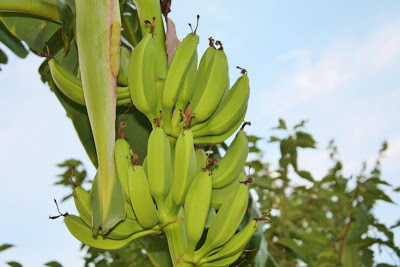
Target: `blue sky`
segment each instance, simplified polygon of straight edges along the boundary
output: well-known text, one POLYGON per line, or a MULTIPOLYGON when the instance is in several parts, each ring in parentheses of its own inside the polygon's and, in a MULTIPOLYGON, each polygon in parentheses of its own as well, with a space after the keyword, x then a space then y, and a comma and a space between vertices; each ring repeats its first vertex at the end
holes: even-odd
MULTIPOLYGON (((317 140, 319 149, 301 151, 299 166, 310 171, 317 177, 324 174, 330 164, 325 148, 331 138, 335 139, 340 151, 339 157, 343 160, 345 174, 359 173, 362 161, 366 161, 372 166, 381 143, 385 138, 389 143, 389 148, 383 161, 383 177, 396 187, 400 186, 399 174, 400 150, 400 77, 398 73, 400 66, 400 2, 396 0, 371 1, 248 1, 248 6, 238 1, 180 1, 174 0, 170 16, 176 24, 178 36, 181 40, 189 31, 188 22, 195 23, 195 15, 201 14, 198 32, 200 37, 199 54, 203 53, 208 43, 207 38, 211 36, 222 41, 229 60, 231 84, 239 77, 236 65, 248 69, 251 85, 251 93, 247 118, 253 125, 247 129, 250 134, 266 137, 274 133, 271 129, 280 117, 285 118, 290 126, 304 119, 310 119, 307 128, 317 140)), ((79 243, 69 233, 61 220, 50 221, 47 216, 56 214, 53 198, 59 199, 70 192, 61 187, 51 186, 60 170, 54 165, 68 158, 82 159, 92 177, 94 172, 64 111, 51 91, 41 83, 37 69, 42 60, 31 54, 25 61, 11 56, 8 63, 0 73, 0 83, 3 94, 0 100, 0 181, 3 190, 0 199, 2 243, 11 243, 17 246, 2 254, 1 261, 17 260, 28 266, 40 266, 49 260, 58 260, 66 266, 76 266, 82 263, 79 243)), ((400 213, 398 206, 381 203, 375 209, 377 216, 390 225, 400 218, 392 215, 400 213)), ((271 162, 277 162, 278 152, 276 145, 266 143, 264 139, 260 144, 265 152, 264 159, 271 162)), ((61 204, 62 211, 75 212, 73 202, 61 204)), ((393 199, 400 204, 400 196, 392 194, 393 199)), ((386 254, 380 258, 391 262, 386 254)))

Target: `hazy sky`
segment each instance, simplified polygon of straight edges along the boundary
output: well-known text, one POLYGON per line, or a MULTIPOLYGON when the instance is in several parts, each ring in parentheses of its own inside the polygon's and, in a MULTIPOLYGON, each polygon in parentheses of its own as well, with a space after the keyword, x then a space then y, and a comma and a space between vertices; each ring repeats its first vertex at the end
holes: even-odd
MULTIPOLYGON (((251 92, 247 120, 253 122, 247 133, 266 137, 274 133, 270 129, 276 125, 279 117, 284 118, 290 126, 304 119, 309 119, 307 130, 313 134, 318 143, 318 149, 301 151, 299 165, 301 169, 310 170, 317 178, 325 173, 330 164, 325 148, 331 138, 335 139, 340 151, 339 157, 344 161, 344 174, 357 174, 364 160, 371 168, 383 139, 389 140, 389 148, 383 161, 383 178, 399 188, 400 136, 400 33, 400 0, 375 1, 248 1, 248 6, 238 1, 180 1, 174 0, 170 17, 176 22, 179 39, 183 38, 189 31, 188 22, 195 23, 195 15, 200 14, 200 24, 197 32, 200 36, 199 55, 203 53, 208 43, 207 38, 211 36, 222 41, 229 60, 231 84, 240 76, 236 66, 240 66, 248 70, 251 86, 251 92)), ((83 161, 92 178, 94 171, 66 114, 48 87, 42 84, 37 69, 43 60, 31 54, 25 61, 9 54, 9 62, 0 73, 0 86, 3 94, 0 100, 0 180, 2 191, 0 195, 1 228, 1 243, 13 243, 16 247, 2 253, 0 262, 16 260, 27 266, 40 266, 51 260, 57 260, 66 266, 80 266, 84 253, 79 252, 80 243, 71 236, 61 220, 50 221, 47 216, 56 214, 53 198, 60 199, 70 192, 59 186, 52 186, 55 178, 62 171, 55 165, 69 158, 77 158, 83 161)), ((398 206, 381 203, 374 210, 380 219, 390 225, 399 219, 400 210, 398 206)), ((276 163, 279 155, 276 144, 267 144, 265 140, 261 140, 265 160, 276 163)), ((76 213, 72 201, 61 204, 61 210, 76 213)), ((394 200, 400 204, 400 195, 390 194, 394 200)), ((392 263, 387 254, 380 258, 392 263)))

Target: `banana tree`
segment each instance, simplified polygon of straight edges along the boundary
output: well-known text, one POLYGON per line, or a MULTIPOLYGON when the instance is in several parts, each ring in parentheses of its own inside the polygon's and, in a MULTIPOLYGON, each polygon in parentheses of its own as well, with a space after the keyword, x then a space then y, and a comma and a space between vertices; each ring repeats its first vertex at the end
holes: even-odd
MULTIPOLYGON (((28 45, 31 51, 45 58, 39 70, 43 81, 47 82, 68 114, 87 153, 97 170, 89 193, 72 180, 75 204, 80 217, 66 213, 60 214, 72 235, 85 244, 98 249, 113 250, 121 249, 140 237, 157 242, 161 236, 166 236, 168 248, 163 249, 170 257, 152 255, 151 249, 147 254, 155 266, 225 266, 242 261, 247 244, 266 218, 259 213, 253 200, 249 215, 245 216, 248 206, 250 177, 242 173, 249 149, 244 127, 249 93, 249 81, 246 70, 241 69, 241 77, 230 87, 227 59, 221 42, 210 38, 210 46, 198 62, 197 45, 199 38, 195 28, 181 41, 174 54, 167 54, 163 17, 168 24, 169 1, 147 0, 122 1, 112 0, 0 0, 1 29, 9 38, 0 40, 21 57, 26 56, 21 40, 28 45), (210 152, 206 155, 202 145, 223 143, 243 124, 223 158, 210 152)), ((258 232, 251 246, 263 244, 262 232, 258 232)), ((261 267, 267 259, 262 255, 256 262, 261 267)))

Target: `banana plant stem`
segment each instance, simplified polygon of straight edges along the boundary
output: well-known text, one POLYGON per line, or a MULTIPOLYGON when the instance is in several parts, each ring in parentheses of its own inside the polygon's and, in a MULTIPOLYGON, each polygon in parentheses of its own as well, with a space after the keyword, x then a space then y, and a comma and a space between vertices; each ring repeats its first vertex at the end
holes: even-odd
POLYGON ((167 236, 170 253, 172 262, 174 267, 192 267, 195 265, 182 261, 182 257, 185 252, 187 248, 187 242, 186 237, 183 220, 179 220, 166 226, 163 230, 167 236))
POLYGON ((60 18, 58 10, 56 1, 48 0, 0 0, 0 11, 12 12, 25 13, 23 14, 35 15, 41 17, 47 18, 55 21, 60 23, 60 18))

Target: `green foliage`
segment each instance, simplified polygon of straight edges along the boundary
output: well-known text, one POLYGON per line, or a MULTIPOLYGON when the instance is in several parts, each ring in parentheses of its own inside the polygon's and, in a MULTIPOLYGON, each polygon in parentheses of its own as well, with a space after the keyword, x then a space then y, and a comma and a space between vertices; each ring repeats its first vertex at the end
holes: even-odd
MULTIPOLYGON (((400 250, 394 245, 394 235, 390 228, 384 225, 373 213, 373 208, 379 199, 388 202, 393 202, 381 187, 390 185, 381 179, 381 159, 388 146, 385 141, 379 151, 375 165, 368 174, 365 163, 359 175, 352 177, 345 177, 342 173, 342 163, 336 158, 337 148, 333 141, 329 145, 328 151, 332 160, 332 166, 324 177, 314 178, 309 171, 301 170, 297 162, 298 149, 307 148, 315 148, 316 142, 310 134, 298 129, 305 127, 305 120, 298 124, 291 131, 287 130, 285 122, 280 118, 278 129, 284 130, 288 134, 283 138, 271 137, 270 142, 280 142, 281 157, 279 161, 279 167, 275 170, 270 170, 268 164, 258 160, 249 163, 255 171, 253 176, 254 182, 253 186, 259 197, 262 213, 266 213, 272 209, 272 213, 270 217, 274 223, 264 233, 268 245, 268 250, 271 257, 266 266, 297 266, 301 261, 310 266, 372 266, 376 261, 372 246, 378 243, 380 247, 392 250, 400 259, 400 250), (308 181, 303 183, 297 178, 295 174, 308 181)), ((261 159, 259 152, 254 157, 261 159)), ((392 227, 398 227, 398 223, 392 227)))

